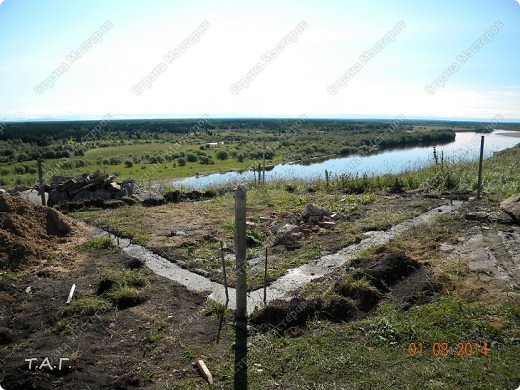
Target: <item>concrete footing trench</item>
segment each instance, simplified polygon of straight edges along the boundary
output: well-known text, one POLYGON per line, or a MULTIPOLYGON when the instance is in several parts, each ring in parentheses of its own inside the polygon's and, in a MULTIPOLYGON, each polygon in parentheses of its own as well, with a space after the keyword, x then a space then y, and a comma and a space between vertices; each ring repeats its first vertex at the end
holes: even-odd
MULTIPOLYGON (((369 236, 358 243, 346 247, 334 254, 327 255, 299 267, 288 270, 287 274, 274 281, 267 289, 267 303, 277 300, 290 300, 296 291, 314 279, 333 273, 353 259, 361 252, 375 245, 386 244, 399 234, 410 230, 419 225, 431 222, 436 216, 453 212, 462 206, 463 202, 457 201, 452 204, 438 207, 411 219, 398 224, 385 231, 372 232, 369 236)), ((133 244, 130 240, 110 235, 113 241, 121 247, 129 256, 143 261, 148 268, 156 274, 176 282, 195 292, 207 294, 209 298, 224 305, 226 298, 224 285, 183 268, 139 245, 133 244)), ((247 309, 249 314, 253 312, 255 308, 263 306, 263 288, 248 293, 247 309)), ((236 292, 234 288, 228 287, 229 299, 228 307, 235 310, 236 292)), ((108 235, 107 232, 102 231, 98 235, 108 235)))

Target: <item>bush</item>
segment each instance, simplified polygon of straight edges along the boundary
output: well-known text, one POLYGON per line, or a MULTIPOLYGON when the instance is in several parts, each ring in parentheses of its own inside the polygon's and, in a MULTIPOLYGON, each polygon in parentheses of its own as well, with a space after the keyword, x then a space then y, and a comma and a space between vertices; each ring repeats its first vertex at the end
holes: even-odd
POLYGON ((126 168, 131 168, 133 165, 133 161, 128 159, 126 160, 125 160, 124 164, 126 168))
POLYGON ((43 158, 50 159, 55 159, 56 157, 56 152, 52 150, 48 150, 43 153, 43 158))
POLYGON ((353 153, 357 151, 357 149, 349 146, 345 146, 341 148, 339 152, 342 155, 348 155, 353 153))
POLYGON ((22 153, 18 155, 17 160, 19 162, 29 161, 31 159, 26 153, 22 153))
POLYGON ((197 162, 198 158, 196 154, 190 153, 188 153, 186 157, 186 160, 189 162, 197 162))
POLYGON ((218 150, 216 153, 216 158, 220 160, 227 160, 229 156, 226 150, 218 150))
POLYGON ((177 164, 180 166, 184 166, 186 165, 186 161, 185 159, 181 157, 181 159, 180 157, 177 161, 177 164))
POLYGON ((112 157, 109 159, 110 165, 118 165, 122 163, 121 158, 117 157, 112 157))
POLYGON ((200 164, 206 165, 213 164, 214 164, 214 162, 210 157, 206 156, 200 156, 199 160, 200 164))
POLYGON ((15 166, 14 169, 14 173, 17 175, 22 175, 26 173, 25 171, 25 167, 23 166, 15 166))

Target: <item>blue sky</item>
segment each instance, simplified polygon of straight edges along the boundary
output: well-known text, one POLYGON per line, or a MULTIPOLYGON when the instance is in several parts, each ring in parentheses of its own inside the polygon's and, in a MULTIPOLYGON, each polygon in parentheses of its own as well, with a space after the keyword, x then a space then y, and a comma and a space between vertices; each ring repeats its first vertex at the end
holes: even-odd
POLYGON ((109 114, 115 118, 138 117, 248 117, 296 117, 304 114, 309 117, 392 118, 402 115, 412 118, 469 119, 490 120, 498 114, 510 121, 520 121, 520 4, 515 0, 366 1, 332 0, 310 1, 253 1, 91 0, 0 0, 0 121, 42 118, 99 118, 109 114), (498 23, 500 28, 491 35, 491 41, 481 44, 471 59, 460 65, 432 95, 424 89, 436 80, 457 60, 457 56, 498 23), (362 65, 334 95, 326 88, 339 80, 360 61, 360 56, 388 34, 400 21, 404 27, 370 61, 362 65), (165 55, 177 47, 199 27, 198 41, 191 41, 172 63, 165 63, 165 55), (74 63, 66 59, 69 54, 95 34, 102 40, 93 44, 74 63), (267 51, 275 49, 291 32, 296 41, 286 42, 276 58, 268 62, 261 58, 267 51), (230 93, 230 86, 239 84, 258 63, 263 69, 249 74, 249 85, 242 84, 238 94, 230 93), (54 78, 52 88, 48 79, 64 62, 69 68, 54 78), (152 78, 151 74, 162 62, 163 71, 152 78), (132 88, 139 84, 142 88, 138 95, 132 88))

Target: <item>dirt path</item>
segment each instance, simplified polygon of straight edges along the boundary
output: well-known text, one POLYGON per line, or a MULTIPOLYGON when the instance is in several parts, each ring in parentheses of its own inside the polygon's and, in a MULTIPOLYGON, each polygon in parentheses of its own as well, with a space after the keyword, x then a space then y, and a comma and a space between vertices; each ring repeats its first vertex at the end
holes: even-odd
MULTIPOLYGON (((447 205, 435 208, 414 218, 398 224, 385 231, 371 232, 367 238, 356 244, 347 247, 334 254, 324 256, 309 263, 290 270, 286 275, 273 282, 267 289, 267 303, 278 299, 289 300, 297 290, 314 279, 319 278, 331 273, 352 259, 360 252, 365 250, 374 245, 381 245, 387 243, 397 235, 414 228, 416 226, 432 221, 436 216, 453 212, 462 206, 463 202, 454 202, 453 205, 447 205)), ((128 255, 141 260, 155 273, 178 283, 193 291, 207 293, 209 298, 221 303, 225 303, 225 289, 223 285, 183 268, 153 253, 142 246, 136 245, 125 239, 119 239, 118 243, 128 255)), ((248 312, 250 313, 257 307, 263 305, 263 289, 253 290, 248 295, 248 312)), ((229 307, 234 310, 236 297, 234 288, 229 288, 229 307)))

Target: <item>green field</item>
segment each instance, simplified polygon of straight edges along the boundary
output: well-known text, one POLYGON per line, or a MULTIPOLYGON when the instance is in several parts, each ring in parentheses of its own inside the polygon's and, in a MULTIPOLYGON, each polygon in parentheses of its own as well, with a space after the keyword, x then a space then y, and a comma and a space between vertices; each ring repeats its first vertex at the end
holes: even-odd
POLYGON ((249 120, 242 123, 219 121, 207 123, 208 128, 203 131, 192 131, 193 123, 175 122, 170 129, 160 121, 148 121, 146 131, 139 128, 138 122, 127 124, 120 130, 123 124, 118 121, 110 122, 107 128, 93 136, 87 131, 88 127, 73 123, 44 124, 8 125, 0 137, 0 186, 12 186, 16 184, 35 185, 37 181, 36 158, 43 158, 45 180, 49 181, 52 176, 76 176, 87 173, 103 172, 116 176, 120 179, 134 179, 144 183, 185 177, 208 173, 247 169, 265 163, 271 165, 283 162, 300 161, 335 155, 347 156, 358 153, 371 153, 395 147, 450 142, 455 138, 452 127, 429 128, 415 127, 412 123, 328 121, 280 121, 271 120, 255 121, 249 120))

